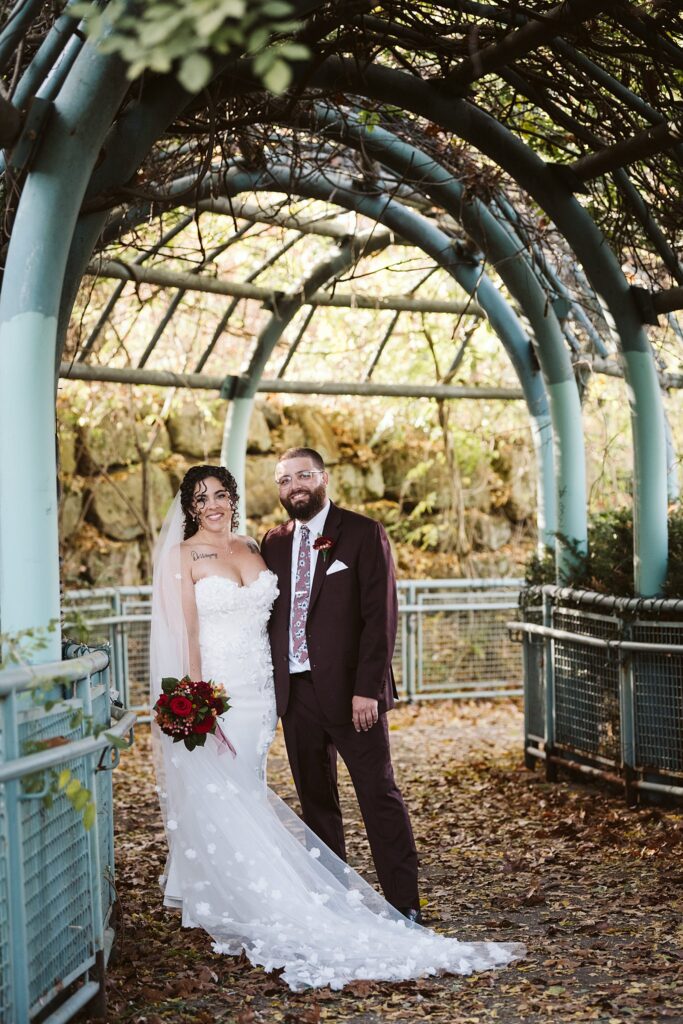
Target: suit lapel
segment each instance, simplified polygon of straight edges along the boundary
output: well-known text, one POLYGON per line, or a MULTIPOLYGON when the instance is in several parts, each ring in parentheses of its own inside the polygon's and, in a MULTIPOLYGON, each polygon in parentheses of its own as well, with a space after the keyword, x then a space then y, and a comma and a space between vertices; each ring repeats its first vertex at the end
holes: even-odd
POLYGON ((277 575, 280 593, 280 598, 285 608, 289 608, 291 600, 291 567, 294 527, 294 523, 291 519, 284 527, 279 542, 274 547, 275 558, 271 567, 277 575))
POLYGON ((342 516, 341 511, 336 505, 330 502, 330 508, 324 524, 324 536, 330 538, 333 542, 333 547, 326 552, 319 551, 317 556, 316 567, 312 584, 308 614, 310 614, 322 587, 327 570, 334 559, 334 550, 341 531, 342 516))

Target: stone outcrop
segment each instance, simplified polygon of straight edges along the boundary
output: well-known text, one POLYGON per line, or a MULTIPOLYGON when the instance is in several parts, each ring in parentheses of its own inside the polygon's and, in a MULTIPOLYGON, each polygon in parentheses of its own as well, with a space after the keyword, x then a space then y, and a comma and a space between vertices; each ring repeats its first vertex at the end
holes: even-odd
POLYGON ((161 461, 171 454, 170 438, 165 423, 135 423, 129 413, 125 418, 120 416, 107 416, 98 421, 91 421, 79 427, 77 444, 78 466, 80 472, 85 475, 97 473, 103 469, 127 466, 141 461, 141 452, 146 453, 149 447, 148 458, 152 461, 161 461))
MULTIPOLYGON (((319 452, 327 465, 331 466, 339 462, 340 454, 338 443, 332 427, 322 412, 312 406, 295 404, 287 408, 287 415, 288 421, 292 422, 300 427, 303 437, 303 444, 319 452)), ((294 446, 291 442, 288 446, 294 446)))
MULTIPOLYGON (((143 475, 141 466, 137 465, 127 469, 91 479, 89 485, 90 504, 88 518, 97 525, 101 532, 113 540, 131 540, 145 535, 145 519, 143 505, 143 475)), ((173 498, 173 491, 169 477, 158 465, 152 463, 147 466, 148 506, 159 526, 173 498)))
POLYGON ((190 456, 199 461, 209 461, 220 454, 222 444, 225 409, 225 402, 215 400, 207 402, 184 401, 171 411, 167 423, 169 434, 174 452, 190 456))
MULTIPOLYGON (((275 482, 276 459, 287 447, 306 446, 320 450, 328 466, 330 496, 339 503, 363 510, 386 525, 404 571, 423 573, 414 563, 418 552, 451 560, 452 569, 438 572, 475 572, 475 564, 495 559, 496 568, 505 564, 512 537, 521 530, 512 524, 532 522, 535 510, 534 460, 523 444, 508 444, 496 451, 493 466, 488 456, 470 459, 460 481, 467 515, 462 525, 453 516, 447 467, 426 436, 402 426, 409 443, 383 442, 373 434, 374 427, 335 410, 328 415, 313 405, 297 402, 287 406, 274 399, 256 401, 249 427, 245 498, 248 523, 240 523, 240 529, 258 538, 284 516, 275 482), (409 544, 414 555, 405 554, 409 544)), ((219 464, 226 402, 199 397, 180 400, 156 433, 145 463, 140 462, 140 452, 149 449, 154 423, 136 410, 112 408, 108 416, 77 427, 70 418, 59 430, 62 483, 60 514, 64 579, 67 585, 137 584, 148 581, 151 543, 188 468, 201 462, 219 464), (146 481, 147 501, 143 501, 143 476, 146 481)))
POLYGON ((248 518, 257 519, 272 515, 279 507, 278 489, 275 483, 275 468, 277 463, 276 456, 247 460, 245 477, 246 495, 246 510, 248 518))

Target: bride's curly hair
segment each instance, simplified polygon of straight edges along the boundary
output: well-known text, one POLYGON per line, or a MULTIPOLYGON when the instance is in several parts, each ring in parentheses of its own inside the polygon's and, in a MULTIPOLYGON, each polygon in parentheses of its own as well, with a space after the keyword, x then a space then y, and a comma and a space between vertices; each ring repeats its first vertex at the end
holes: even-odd
POLYGON ((182 480, 180 487, 180 501, 184 519, 184 538, 187 539, 197 533, 198 527, 193 508, 197 484, 209 478, 216 478, 221 482, 228 494, 232 508, 231 529, 234 533, 238 529, 239 521, 237 507, 239 498, 235 478, 227 469, 221 466, 205 465, 198 465, 189 469, 182 480))

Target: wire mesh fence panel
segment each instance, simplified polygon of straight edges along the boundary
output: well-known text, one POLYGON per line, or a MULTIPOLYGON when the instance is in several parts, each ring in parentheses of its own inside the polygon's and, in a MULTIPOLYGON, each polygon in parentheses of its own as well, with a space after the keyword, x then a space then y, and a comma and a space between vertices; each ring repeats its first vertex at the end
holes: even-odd
MULTIPOLYGON (((512 610, 516 608, 521 580, 400 580, 398 587, 399 605, 398 628, 393 661, 394 677, 401 697, 420 698, 522 694, 522 658, 519 646, 512 643, 504 626, 512 610)), ((69 616, 85 634, 89 643, 107 640, 111 645, 113 677, 129 708, 148 714, 148 688, 151 587, 138 587, 74 592, 66 595, 65 603, 69 616)))
MULTIPOLYGON (((635 766, 640 769, 663 770, 683 774, 683 654, 647 652, 637 651, 633 657, 634 711, 635 725, 635 766)), ((683 622, 654 622, 636 621, 633 626, 632 640, 645 643, 678 644, 683 641, 683 622)))
MULTIPOLYGON (((555 743, 578 752, 596 756, 615 764, 620 763, 620 718, 619 665, 616 653, 566 640, 554 639, 555 743)), ((564 607, 555 607, 553 611, 553 628, 603 639, 618 639, 622 626, 616 618, 564 607)))
MULTIPOLYGON (((75 972, 92 955, 93 939, 90 899, 91 881, 88 837, 80 817, 65 796, 59 795, 48 808, 40 798, 22 800, 22 831, 28 958, 31 968, 29 992, 31 1003, 35 1003, 53 989, 58 979, 63 979, 75 972)), ((72 709, 30 714, 19 726, 20 741, 36 742, 58 738, 77 740, 82 734, 80 727, 71 727, 72 709)), ((87 785, 85 767, 81 759, 63 763, 83 785, 87 785)))
POLYGON ((481 693, 489 690, 519 693, 522 679, 522 665, 520 648, 510 640, 506 626, 510 614, 509 610, 470 609, 440 610, 433 606, 420 612, 418 619, 418 668, 416 696, 451 696, 455 694, 481 693))
POLYGON ((132 709, 143 709, 149 707, 149 652, 151 623, 147 621, 151 608, 147 601, 125 602, 122 608, 122 614, 130 618, 125 629, 125 667, 127 683, 127 696, 126 705, 132 709))
MULTIPOLYGON (((7 862, 8 836, 7 832, 8 826, 4 787, 0 785, 0 1021, 11 1021, 14 1016, 14 1012, 10 966, 11 965, 10 946, 8 875, 7 862)), ((4 746, 3 729, 0 727, 0 764, 4 759, 4 746)))

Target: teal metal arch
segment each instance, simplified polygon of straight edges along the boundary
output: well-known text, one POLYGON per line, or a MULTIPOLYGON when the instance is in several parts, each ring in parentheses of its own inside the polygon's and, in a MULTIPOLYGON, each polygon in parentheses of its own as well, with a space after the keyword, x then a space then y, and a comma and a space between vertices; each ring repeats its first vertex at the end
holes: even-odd
POLYGON ((388 232, 373 232, 363 237, 353 237, 340 246, 338 253, 324 259, 291 294, 277 303, 277 308, 260 334, 242 385, 231 398, 226 418, 221 456, 222 464, 228 466, 236 479, 240 496, 240 519, 245 519, 245 489, 246 457, 248 429, 258 385, 270 355, 285 329, 307 299, 329 281, 335 279, 349 267, 362 255, 368 255, 385 247, 392 241, 388 232))
POLYGON ((491 261, 510 292, 522 306, 532 326, 536 352, 545 379, 554 429, 557 519, 556 536, 548 546, 556 549, 557 574, 561 582, 571 577, 577 555, 587 550, 587 512, 584 447, 580 399, 571 362, 564 343, 563 332, 546 292, 523 255, 523 247, 508 225, 503 226, 487 206, 475 197, 469 197, 452 172, 415 147, 403 142, 394 134, 377 126, 370 129, 355 115, 341 115, 337 109, 318 103, 310 117, 305 118, 306 127, 363 150, 379 163, 393 170, 458 220, 491 261))
MULTIPOLYGON (((531 417, 531 427, 537 456, 538 472, 538 521, 540 546, 544 549, 553 547, 558 533, 553 462, 552 426, 541 376, 532 356, 528 335, 498 290, 486 277, 482 266, 470 256, 454 258, 453 241, 443 234, 439 242, 432 238, 435 253, 447 253, 447 260, 440 259, 441 264, 452 273, 468 293, 475 293, 486 310, 493 328, 502 340, 521 382, 531 417)), ((244 458, 243 446, 251 407, 246 394, 236 400, 242 408, 240 415, 231 407, 223 457, 239 475, 244 458)), ((264 187, 263 179, 252 176, 245 177, 247 172, 234 168, 218 177, 207 178, 198 192, 198 196, 226 191, 232 196, 264 187)), ((318 175, 316 197, 335 201, 340 192, 340 183, 318 175)), ((279 168, 277 181, 266 186, 275 191, 298 189, 301 194, 312 194, 300 184, 295 187, 287 171, 279 168)), ((343 205, 362 212, 357 202, 367 202, 367 194, 354 192, 349 181, 348 195, 343 205)), ((387 205, 392 201, 385 195, 374 213, 386 210, 385 221, 395 208, 408 215, 399 204, 387 205)), ((142 207, 136 212, 126 214, 123 222, 130 228, 146 216, 146 208, 142 207)), ((188 180, 180 179, 168 191, 169 199, 186 190, 188 180)), ((413 222, 412 242, 424 249, 424 242, 418 222, 413 222)), ((286 324, 275 318, 265 331, 282 330, 286 324)), ((398 223, 397 231, 405 233, 405 224, 398 223)), ((310 177, 308 173, 304 177, 306 184, 310 177)), ((252 390, 256 389, 258 382, 256 378, 252 390)))
POLYGON ((666 442, 661 396, 652 353, 633 294, 608 243, 589 214, 575 198, 563 169, 548 165, 510 131, 475 105, 406 73, 376 65, 360 66, 347 58, 331 57, 312 73, 309 85, 329 91, 352 93, 401 107, 455 132, 509 173, 554 221, 582 265, 594 289, 602 296, 613 318, 618 333, 631 410, 634 458, 634 575, 636 592, 645 597, 661 593, 666 575, 668 552, 666 442))
MULTIPOLYGON (((121 63, 85 47, 59 95, 39 151, 22 190, 7 257, 0 303, 0 357, 3 368, 0 383, 0 608, 3 631, 15 633, 59 622, 60 611, 55 458, 54 365, 57 343, 57 322, 70 243, 84 194, 102 142, 128 86, 121 63)), ((31 661, 52 661, 61 657, 60 629, 54 628, 42 649, 30 652, 31 661)))
MULTIPOLYGON (((482 271, 481 266, 467 257, 462 257, 453 247, 451 239, 429 221, 381 193, 371 195, 354 188, 351 180, 308 172, 294 179, 290 167, 272 165, 264 172, 251 174, 238 169, 223 175, 222 186, 231 196, 243 191, 288 191, 314 198, 327 199, 385 224, 430 255, 470 293, 475 295, 489 316, 493 328, 500 337, 520 380, 531 416, 533 436, 537 458, 539 489, 539 534, 542 547, 553 547, 558 528, 551 420, 541 375, 532 358, 528 336, 508 304, 482 271)), ((266 337, 259 340, 259 367, 253 362, 249 372, 255 374, 251 386, 255 392, 258 380, 270 352, 285 325, 275 316, 265 330, 266 337)), ((237 465, 235 458, 242 458, 242 440, 246 438, 247 408, 246 404, 237 429, 237 421, 231 418, 230 436, 239 436, 240 440, 231 441, 224 451, 226 457, 230 454, 230 467, 237 465)), ((207 182, 207 190, 216 186, 207 182)))

